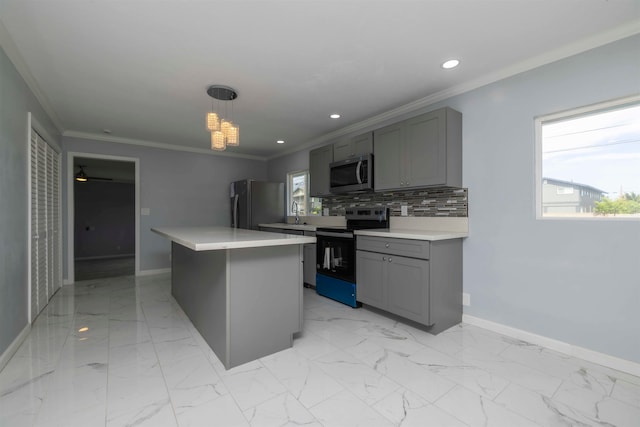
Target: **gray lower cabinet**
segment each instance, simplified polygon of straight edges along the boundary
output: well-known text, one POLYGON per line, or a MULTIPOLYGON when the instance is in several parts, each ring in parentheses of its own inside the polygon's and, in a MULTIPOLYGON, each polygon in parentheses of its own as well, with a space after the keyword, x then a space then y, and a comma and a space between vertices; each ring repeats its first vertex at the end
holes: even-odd
POLYGON ((462 246, 461 239, 455 239, 431 242, 418 240, 361 236, 357 236, 357 301, 429 327, 431 333, 438 333, 460 322, 462 315, 462 246))
POLYGON ((450 108, 442 108, 374 131, 375 146, 374 151, 375 190, 405 189, 418 187, 445 186, 461 187, 462 183, 462 117, 460 113, 450 108))
POLYGON ((312 286, 316 286, 316 244, 315 243, 311 244, 304 244, 304 256, 303 277, 304 283, 312 286))

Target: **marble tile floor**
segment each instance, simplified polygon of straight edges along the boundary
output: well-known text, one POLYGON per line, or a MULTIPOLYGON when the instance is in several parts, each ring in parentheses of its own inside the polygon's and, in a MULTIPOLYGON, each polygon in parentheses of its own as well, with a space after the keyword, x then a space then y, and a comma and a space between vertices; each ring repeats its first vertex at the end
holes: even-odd
POLYGON ((353 309, 317 295, 305 288, 305 327, 292 348, 226 371, 170 295, 170 275, 136 277, 132 276, 79 282, 60 290, 34 324, 30 334, 0 374, 0 427, 187 426, 435 426, 640 426, 640 378, 506 337, 464 323, 435 336, 364 309, 353 309))

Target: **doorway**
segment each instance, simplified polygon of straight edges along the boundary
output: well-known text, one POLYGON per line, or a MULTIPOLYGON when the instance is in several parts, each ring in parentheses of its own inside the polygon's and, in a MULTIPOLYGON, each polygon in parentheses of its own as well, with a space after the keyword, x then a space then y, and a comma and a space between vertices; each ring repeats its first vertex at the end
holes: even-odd
POLYGON ((139 209, 139 184, 138 159, 82 153, 69 153, 68 163, 69 169, 69 225, 68 277, 71 282, 139 274, 139 223, 137 213, 139 209))

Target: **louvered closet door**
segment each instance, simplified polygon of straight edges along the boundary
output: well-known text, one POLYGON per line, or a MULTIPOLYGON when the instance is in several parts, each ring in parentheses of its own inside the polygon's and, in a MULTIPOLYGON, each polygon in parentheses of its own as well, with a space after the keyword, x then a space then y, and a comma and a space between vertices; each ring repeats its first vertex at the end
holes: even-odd
POLYGON ((57 289, 61 286, 60 266, 59 205, 59 173, 60 163, 59 154, 40 137, 36 132, 32 130, 31 147, 31 223, 32 229, 31 270, 31 314, 32 320, 41 312, 57 289))

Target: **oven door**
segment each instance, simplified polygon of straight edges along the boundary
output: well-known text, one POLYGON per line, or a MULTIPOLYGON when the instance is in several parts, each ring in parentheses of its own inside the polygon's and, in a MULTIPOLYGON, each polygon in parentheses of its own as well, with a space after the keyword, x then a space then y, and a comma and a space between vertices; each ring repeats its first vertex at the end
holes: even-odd
POLYGON ((317 241, 316 260, 317 273, 323 275, 339 279, 351 283, 355 283, 355 239, 352 231, 340 230, 336 231, 316 230, 316 237, 317 241))

